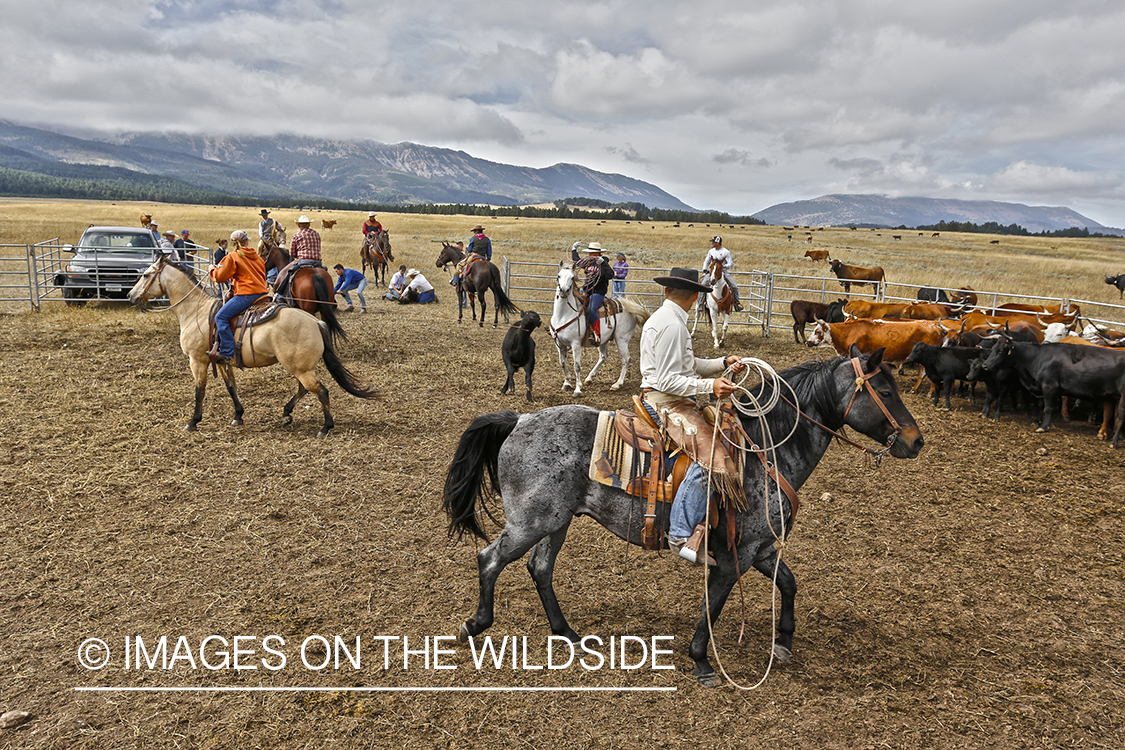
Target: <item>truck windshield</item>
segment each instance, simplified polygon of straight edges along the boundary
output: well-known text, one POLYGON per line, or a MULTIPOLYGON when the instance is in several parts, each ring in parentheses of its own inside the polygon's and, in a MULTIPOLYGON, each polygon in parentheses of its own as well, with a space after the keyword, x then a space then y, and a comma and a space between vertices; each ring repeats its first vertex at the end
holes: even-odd
POLYGON ((154 239, 150 233, 132 234, 97 233, 84 235, 80 242, 79 247, 83 249, 93 249, 115 251, 130 251, 136 249, 152 249, 156 246, 154 239))

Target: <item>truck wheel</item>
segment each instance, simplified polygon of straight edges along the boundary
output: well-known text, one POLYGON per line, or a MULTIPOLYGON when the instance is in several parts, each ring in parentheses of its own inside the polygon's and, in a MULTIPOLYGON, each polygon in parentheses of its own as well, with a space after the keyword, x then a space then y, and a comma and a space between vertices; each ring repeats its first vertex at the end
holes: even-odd
POLYGON ((79 299, 82 293, 81 290, 75 289, 68 289, 64 288, 63 293, 67 306, 76 307, 81 307, 86 305, 86 301, 82 299, 79 299))

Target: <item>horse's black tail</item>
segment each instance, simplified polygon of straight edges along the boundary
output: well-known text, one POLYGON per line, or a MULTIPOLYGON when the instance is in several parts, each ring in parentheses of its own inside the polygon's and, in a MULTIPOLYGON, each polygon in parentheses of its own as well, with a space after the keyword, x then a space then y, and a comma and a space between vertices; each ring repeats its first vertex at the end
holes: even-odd
POLYGON ((500 275, 498 270, 495 265, 490 264, 492 272, 493 270, 491 288, 493 292, 496 303, 497 309, 506 316, 506 321, 509 314, 519 314, 520 310, 504 292, 500 280, 500 275))
POLYGON ((497 469, 499 449, 518 423, 519 415, 511 410, 478 416, 462 436, 447 473, 443 496, 443 508, 450 519, 448 534, 460 539, 466 531, 488 542, 488 537, 482 528, 476 509, 477 499, 481 499, 481 509, 492 518, 484 503, 498 492, 497 469), (484 483, 486 469, 488 474, 488 484, 484 483))
POLYGON ((340 342, 346 340, 347 336, 335 313, 336 308, 334 291, 320 273, 316 273, 313 277, 313 282, 316 298, 319 302, 320 314, 334 342, 340 342))
POLYGON ((324 346, 323 359, 328 370, 337 384, 347 392, 357 397, 366 399, 377 398, 378 394, 372 389, 360 385, 355 375, 346 368, 335 351, 332 335, 328 326, 321 324, 320 329, 324 346))

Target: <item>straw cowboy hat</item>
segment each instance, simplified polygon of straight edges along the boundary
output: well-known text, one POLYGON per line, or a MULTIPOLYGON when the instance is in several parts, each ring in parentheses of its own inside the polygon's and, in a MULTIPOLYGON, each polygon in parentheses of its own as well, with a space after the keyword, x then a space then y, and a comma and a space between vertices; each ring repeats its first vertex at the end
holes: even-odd
POLYGON ((482 225, 478 224, 471 229, 471 231, 475 233, 479 232, 482 233, 484 232, 484 228, 482 225))
POLYGON ((694 291, 704 293, 712 291, 712 287, 699 283, 698 270, 674 267, 670 271, 668 276, 657 277, 651 280, 664 287, 694 291))
POLYGON ((591 242, 587 247, 585 252, 590 253, 600 253, 604 251, 600 243, 595 242, 591 242))
POLYGON ((311 220, 305 215, 301 215, 296 222, 299 225, 306 224, 306 225, 311 223, 311 220))
POLYGON ((411 268, 406 271, 406 276, 411 278, 420 275, 419 271, 415 268, 411 268))
POLYGON ((376 213, 373 211, 372 211, 368 213, 368 218, 374 218, 376 217, 376 213))

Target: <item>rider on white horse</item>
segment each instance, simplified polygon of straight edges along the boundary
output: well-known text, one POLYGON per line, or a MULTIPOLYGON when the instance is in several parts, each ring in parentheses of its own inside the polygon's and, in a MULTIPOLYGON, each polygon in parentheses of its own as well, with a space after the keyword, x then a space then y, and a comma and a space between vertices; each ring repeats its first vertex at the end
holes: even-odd
MULTIPOLYGON (((603 304, 609 289, 609 285, 613 278, 614 272, 607 259, 602 256, 602 248, 599 243, 593 242, 588 245, 586 249, 587 257, 577 261, 574 268, 584 270, 586 277, 582 292, 587 295, 587 317, 595 345, 600 344, 601 338, 600 322, 598 311, 603 304)), ((577 250, 572 248, 573 255, 577 255, 577 250)))
POLYGON ((718 260, 722 265, 724 278, 732 291, 734 302, 734 310, 738 312, 743 310, 738 289, 729 272, 733 266, 733 260, 730 251, 722 246, 722 236, 713 236, 711 242, 712 246, 705 257, 703 265, 704 275, 703 284, 711 284, 709 270, 713 261, 718 260))

